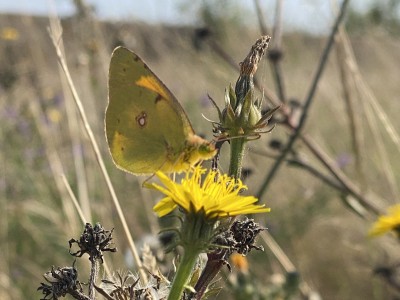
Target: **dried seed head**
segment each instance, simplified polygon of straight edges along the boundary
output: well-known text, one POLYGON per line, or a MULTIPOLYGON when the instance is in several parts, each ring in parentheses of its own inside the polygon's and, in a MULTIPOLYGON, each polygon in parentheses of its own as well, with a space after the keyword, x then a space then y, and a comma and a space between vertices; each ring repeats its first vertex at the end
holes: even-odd
POLYGON ((89 223, 86 223, 84 231, 79 239, 80 240, 72 239, 69 241, 70 251, 69 249, 70 254, 77 257, 81 257, 85 253, 89 254, 90 261, 94 261, 100 259, 103 263, 103 257, 102 252, 106 251, 115 252, 118 250, 113 247, 112 239, 112 235, 113 229, 110 231, 104 229, 100 223, 96 223, 94 227, 89 223), (77 252, 71 253, 71 248, 74 243, 78 244, 79 250, 77 252))

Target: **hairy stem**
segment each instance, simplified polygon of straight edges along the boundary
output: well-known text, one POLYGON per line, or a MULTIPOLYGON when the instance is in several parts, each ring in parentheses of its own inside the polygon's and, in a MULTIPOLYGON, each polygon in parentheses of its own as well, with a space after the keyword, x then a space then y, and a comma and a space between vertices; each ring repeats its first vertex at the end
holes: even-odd
POLYGON ((90 262, 91 260, 91 266, 89 282, 89 298, 92 300, 96 299, 95 298, 95 284, 98 274, 99 268, 99 264, 97 259, 92 259, 91 257, 90 262))
POLYGON ((199 254, 199 251, 190 251, 190 248, 186 248, 181 261, 178 267, 168 298, 168 300, 180 300, 184 291, 186 285, 188 281, 194 265, 199 254))
POLYGON ((229 175, 235 178, 236 179, 240 179, 242 167, 242 162, 244 154, 245 144, 246 142, 244 138, 239 138, 231 140, 231 144, 230 151, 231 153, 230 158, 229 175))

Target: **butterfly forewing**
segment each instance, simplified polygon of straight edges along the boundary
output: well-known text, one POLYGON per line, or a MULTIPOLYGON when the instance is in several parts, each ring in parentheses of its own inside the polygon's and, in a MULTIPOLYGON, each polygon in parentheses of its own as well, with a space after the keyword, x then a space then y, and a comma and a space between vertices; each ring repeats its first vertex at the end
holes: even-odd
POLYGON ((173 95, 157 77, 137 55, 125 48, 119 47, 114 50, 112 55, 109 72, 109 102, 106 112, 106 135, 110 150, 115 163, 121 168, 135 174, 142 174, 153 173, 158 170, 163 169, 173 168, 173 164, 185 150, 187 137, 195 134, 183 109, 173 95), (169 165, 172 167, 162 168, 169 165))

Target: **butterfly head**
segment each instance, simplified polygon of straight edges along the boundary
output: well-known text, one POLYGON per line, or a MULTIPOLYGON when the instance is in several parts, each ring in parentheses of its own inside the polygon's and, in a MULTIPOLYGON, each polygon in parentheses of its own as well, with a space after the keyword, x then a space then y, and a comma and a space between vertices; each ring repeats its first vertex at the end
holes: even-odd
POLYGON ((191 153, 192 159, 190 159, 196 163, 201 160, 207 160, 212 158, 216 155, 217 151, 214 142, 210 142, 197 135, 194 134, 189 137, 188 142, 192 151, 190 151, 191 153))

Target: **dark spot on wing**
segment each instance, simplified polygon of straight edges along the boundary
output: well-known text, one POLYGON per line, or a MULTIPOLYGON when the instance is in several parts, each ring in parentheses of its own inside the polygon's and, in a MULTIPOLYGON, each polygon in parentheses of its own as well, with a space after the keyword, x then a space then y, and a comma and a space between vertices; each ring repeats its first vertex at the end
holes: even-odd
MULTIPOLYGON (((119 124, 120 123, 120 119, 118 117, 117 119, 117 123, 119 124)), ((118 133, 119 133, 119 132, 118 131, 118 133)))
POLYGON ((124 151, 124 147, 121 147, 121 151, 123 152, 124 151))
POLYGON ((126 72, 126 68, 121 69, 124 71, 122 72, 126 72))
POLYGON ((156 103, 162 100, 163 98, 159 93, 155 99, 155 103, 156 103))
POLYGON ((139 59, 139 57, 135 55, 134 54, 134 58, 133 58, 136 63, 139 59))

